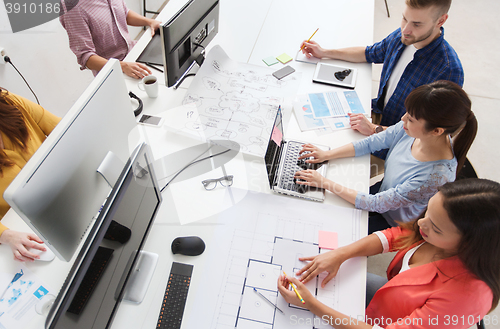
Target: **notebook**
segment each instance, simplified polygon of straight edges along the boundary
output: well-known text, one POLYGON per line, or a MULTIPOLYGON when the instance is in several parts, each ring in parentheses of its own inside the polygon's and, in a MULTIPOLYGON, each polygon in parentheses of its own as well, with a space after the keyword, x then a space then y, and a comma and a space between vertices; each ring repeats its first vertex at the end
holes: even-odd
MULTIPOLYGON (((272 191, 283 194, 320 202, 324 201, 325 196, 324 189, 311 187, 299 184, 294 181, 294 176, 295 172, 305 169, 316 169, 324 177, 327 169, 328 162, 321 164, 311 164, 305 163, 306 159, 298 160, 300 150, 306 142, 291 140, 285 140, 284 136, 282 120, 282 111, 280 106, 277 112, 276 117, 269 141, 267 150, 264 158, 267 170, 270 187, 272 191)), ((324 150, 330 150, 328 146, 319 145, 313 144, 324 150)))

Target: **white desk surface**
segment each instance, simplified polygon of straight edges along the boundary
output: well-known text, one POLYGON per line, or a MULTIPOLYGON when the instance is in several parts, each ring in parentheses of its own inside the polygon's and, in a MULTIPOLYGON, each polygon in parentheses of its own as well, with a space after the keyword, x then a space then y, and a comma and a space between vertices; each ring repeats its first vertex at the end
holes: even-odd
MULTIPOLYGON (((284 52, 294 57, 300 46, 301 41, 308 38, 319 27, 314 39, 326 48, 367 45, 372 44, 374 1, 370 0, 312 0, 308 1, 298 0, 220 0, 220 17, 219 32, 206 51, 218 43, 233 60, 263 66, 262 58, 279 55, 284 52)), ((197 235, 202 237, 210 235, 210 225, 179 225, 177 220, 170 215, 166 201, 161 208, 144 249, 159 254, 159 261, 144 303, 137 305, 123 302, 115 317, 113 328, 151 328, 155 326, 168 275, 172 261, 184 262, 196 265, 190 292, 200 288, 204 283, 193 280, 205 269, 203 257, 192 257, 173 255, 170 250, 170 243, 176 236, 197 235)), ((369 156, 341 159, 330 164, 327 177, 351 188, 367 192, 369 187, 369 156)), ((188 87, 189 77, 178 90, 164 88, 164 74, 153 70, 160 83, 159 97, 155 99, 148 98, 144 91, 138 90, 137 81, 125 76, 127 87, 144 101, 144 113, 157 114, 180 105, 188 87)), ((364 137, 351 130, 343 130, 325 135, 319 135, 313 131, 301 132, 293 115, 285 127, 286 136, 336 147, 364 137)), ((50 263, 38 262, 26 264, 29 269, 39 276, 57 293, 73 263, 56 259, 50 263)), ((140 127, 141 134, 153 128, 152 136, 158 136, 159 141, 148 140, 155 151, 155 144, 161 143, 164 154, 172 153, 200 143, 157 128, 140 127)), ((247 178, 253 182, 247 187, 256 192, 270 193, 263 162, 243 156, 247 178)), ((311 83, 315 65, 292 61, 287 63, 303 74, 298 94, 331 90, 335 87, 311 83)), ((349 64, 359 69, 356 90, 364 107, 371 108, 371 66, 367 64, 349 64)), ((7 246, 0 245, 0 259, 3 271, 14 273, 17 263, 13 261, 11 251, 7 246)), ((13 211, 9 211, 1 222, 14 230, 31 231, 28 227, 13 211)), ((164 22, 183 6, 186 0, 170 0, 158 18, 164 22)), ((135 61, 151 38, 147 31, 125 60, 135 61)), ((328 192, 324 203, 353 208, 351 204, 328 192)), ((43 328, 44 318, 36 315, 27 328, 43 328)), ((360 228, 361 236, 367 233, 367 212, 363 212, 360 228)), ((355 296, 359 301, 359 314, 364 314, 364 296, 355 296)), ((194 316, 190 312, 191 304, 188 297, 185 316, 194 316)), ((366 268, 366 259, 361 259, 361 268, 366 268)), ((273 66, 276 70, 284 66, 280 63, 273 66)))

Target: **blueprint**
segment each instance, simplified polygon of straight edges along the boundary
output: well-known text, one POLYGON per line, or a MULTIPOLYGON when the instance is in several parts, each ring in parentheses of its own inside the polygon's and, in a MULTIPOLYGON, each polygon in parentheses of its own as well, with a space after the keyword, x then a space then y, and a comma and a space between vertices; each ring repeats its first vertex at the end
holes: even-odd
MULTIPOLYGON (((196 300, 193 308, 206 327, 221 329, 238 328, 289 328, 294 319, 308 319, 301 328, 309 329, 326 327, 322 321, 306 309, 286 303, 277 290, 277 278, 283 271, 292 276, 305 265, 298 257, 311 256, 328 251, 320 248, 318 244, 319 231, 323 230, 339 232, 339 247, 360 239, 359 228, 362 212, 356 209, 339 207, 272 195, 248 192, 243 200, 220 215, 219 222, 220 226, 214 237, 217 242, 216 250, 211 251, 213 256, 208 260, 207 268, 217 268, 216 275, 210 270, 204 272, 203 279, 210 283, 210 288, 191 298, 196 300), (279 307, 285 314, 279 312, 254 291, 254 288, 279 307), (209 301, 206 296, 218 296, 209 301)), ((326 273, 311 281, 306 285, 313 295, 327 305, 353 317, 364 316, 364 299, 359 297, 364 291, 364 286, 359 284, 360 280, 364 280, 366 269, 358 259, 346 262, 341 268, 338 275, 322 289, 320 285, 326 273)), ((187 327, 196 327, 201 325, 198 319, 190 318, 187 327)), ((233 194, 239 193, 233 189, 233 194)))
POLYGON ((166 122, 167 127, 204 141, 225 140, 230 140, 238 143, 242 152, 262 157, 265 153, 278 107, 288 99, 290 103, 295 96, 300 80, 300 73, 294 73, 280 80, 271 75, 276 70, 265 67, 236 62, 230 59, 220 46, 215 46, 208 54, 204 62, 190 86, 181 106, 167 111, 166 122))

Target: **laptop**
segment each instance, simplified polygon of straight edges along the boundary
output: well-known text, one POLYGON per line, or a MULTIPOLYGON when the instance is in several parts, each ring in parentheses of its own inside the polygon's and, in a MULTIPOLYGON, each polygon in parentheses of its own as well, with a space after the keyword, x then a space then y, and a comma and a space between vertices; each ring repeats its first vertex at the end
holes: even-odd
MULTIPOLYGON (((294 140, 285 140, 284 136, 282 120, 282 111, 279 106, 264 159, 268 173, 268 177, 271 190, 278 193, 320 202, 324 201, 325 195, 324 189, 312 187, 296 183, 294 179, 294 174, 298 171, 306 169, 315 169, 323 176, 325 176, 328 164, 328 162, 317 164, 310 164, 305 162, 307 159, 298 160, 300 150, 306 142, 294 140)), ((329 150, 330 147, 321 145, 313 144, 323 150, 329 150)))

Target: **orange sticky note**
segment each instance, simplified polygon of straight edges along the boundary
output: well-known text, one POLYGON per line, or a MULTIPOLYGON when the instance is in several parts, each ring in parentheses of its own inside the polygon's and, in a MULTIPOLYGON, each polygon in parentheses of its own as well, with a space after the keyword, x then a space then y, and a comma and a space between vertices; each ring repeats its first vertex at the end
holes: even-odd
POLYGON ((328 249, 332 250, 337 248, 338 246, 338 236, 337 232, 319 231, 319 247, 323 249, 328 249))

